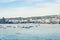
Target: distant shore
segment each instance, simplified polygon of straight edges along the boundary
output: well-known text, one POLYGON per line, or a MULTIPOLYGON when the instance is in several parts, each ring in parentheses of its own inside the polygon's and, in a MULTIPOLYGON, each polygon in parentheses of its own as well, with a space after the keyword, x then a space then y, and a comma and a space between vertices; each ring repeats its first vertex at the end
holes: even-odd
POLYGON ((5 17, 0 18, 0 24, 18 24, 22 23, 20 24, 25 23, 34 23, 47 24, 60 24, 60 15, 51 15, 47 16, 43 16, 33 17, 22 18, 24 17, 11 18, 3 18, 5 17))

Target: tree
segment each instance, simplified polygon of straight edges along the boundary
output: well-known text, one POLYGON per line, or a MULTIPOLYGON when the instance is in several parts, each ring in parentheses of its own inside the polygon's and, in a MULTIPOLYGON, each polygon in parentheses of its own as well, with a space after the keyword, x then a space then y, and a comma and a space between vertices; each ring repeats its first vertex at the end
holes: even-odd
POLYGON ((2 21, 2 23, 5 23, 5 18, 3 16, 2 21))

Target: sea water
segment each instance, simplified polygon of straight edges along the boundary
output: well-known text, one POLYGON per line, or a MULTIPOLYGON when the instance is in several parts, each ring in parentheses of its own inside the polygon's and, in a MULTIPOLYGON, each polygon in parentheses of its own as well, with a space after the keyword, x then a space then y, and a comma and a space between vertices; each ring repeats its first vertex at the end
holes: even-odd
POLYGON ((6 28, 0 28, 0 40, 60 40, 60 24, 0 24, 1 25, 4 27, 6 28), (28 28, 23 28, 17 27, 19 26, 24 27, 22 26, 27 27, 32 26, 34 27, 28 28), (15 28, 14 29, 14 27, 15 27, 15 28))

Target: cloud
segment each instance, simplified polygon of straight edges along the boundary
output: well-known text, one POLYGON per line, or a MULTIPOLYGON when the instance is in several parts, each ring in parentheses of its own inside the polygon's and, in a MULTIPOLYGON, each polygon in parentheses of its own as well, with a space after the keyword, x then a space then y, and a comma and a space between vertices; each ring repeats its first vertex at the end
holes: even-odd
MULTIPOLYGON (((9 8, 2 9, 2 11, 0 8, 0 15, 1 13, 0 17, 4 17, 2 16, 6 17, 21 17, 19 16, 24 17, 35 16, 48 15, 55 15, 55 14, 59 15, 60 13, 60 0, 17 0, 17 2, 15 1, 17 3, 12 3, 7 5, 5 5, 10 7, 9 8), (11 9, 10 5, 11 6, 13 7, 11 9), (23 5, 23 6, 22 7, 22 5, 23 5), (18 7, 15 7, 16 6, 18 7), (32 8, 32 6, 33 6, 33 7, 32 8), (6 15, 7 15, 8 16, 6 16, 6 15)), ((5 6, 4 6, 4 7, 5 7, 5 6)))
POLYGON ((0 3, 7 3, 12 2, 17 0, 0 0, 0 3))
POLYGON ((54 0, 24 0, 27 2, 35 2, 46 3, 51 3, 56 1, 54 0))
POLYGON ((47 2, 54 2, 54 0, 0 0, 0 2, 4 2, 2 3, 6 2, 4 3, 9 2, 17 1, 20 2, 28 2, 29 3, 38 2, 42 3, 47 2))
POLYGON ((55 2, 60 4, 60 0, 55 0, 57 1, 55 2))
POLYGON ((59 0, 0 0, 0 7, 5 7, 3 8, 8 7, 39 7, 43 6, 47 4, 51 4, 51 5, 57 2, 58 4, 59 0), (2 3, 3 3, 3 4, 2 5, 2 3))
POLYGON ((60 7, 55 7, 57 6, 53 7, 50 7, 38 8, 26 7, 13 8, 2 10, 0 12, 1 13, 0 17, 4 17, 2 16, 7 17, 28 17, 33 16, 37 16, 50 15, 55 15, 55 14, 59 15, 60 13, 59 9, 60 11, 60 7))

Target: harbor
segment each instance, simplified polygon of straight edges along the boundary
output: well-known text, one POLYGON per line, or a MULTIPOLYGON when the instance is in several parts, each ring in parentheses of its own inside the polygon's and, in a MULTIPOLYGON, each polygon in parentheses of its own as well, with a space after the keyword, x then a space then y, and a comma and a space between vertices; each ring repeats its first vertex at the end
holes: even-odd
MULTIPOLYGON (((23 24, 0 24, 0 29, 3 28, 3 29, 10 28, 24 28, 28 29, 33 27, 37 27, 41 25, 40 24, 36 24, 36 25, 33 23, 29 23, 29 25, 23 24), (33 24, 33 25, 32 26, 32 24, 33 24)), ((28 23, 27 22, 27 24, 28 24, 28 23)))
POLYGON ((7 28, 0 28, 0 40, 60 40, 60 25, 59 24, 0 24, 1 25, 7 28), (34 26, 30 28, 26 28, 26 27, 34 26), (21 25, 23 28, 21 28, 21 25), (24 26, 24 27, 23 26, 24 26), (25 28, 24 28, 25 27, 25 28))

